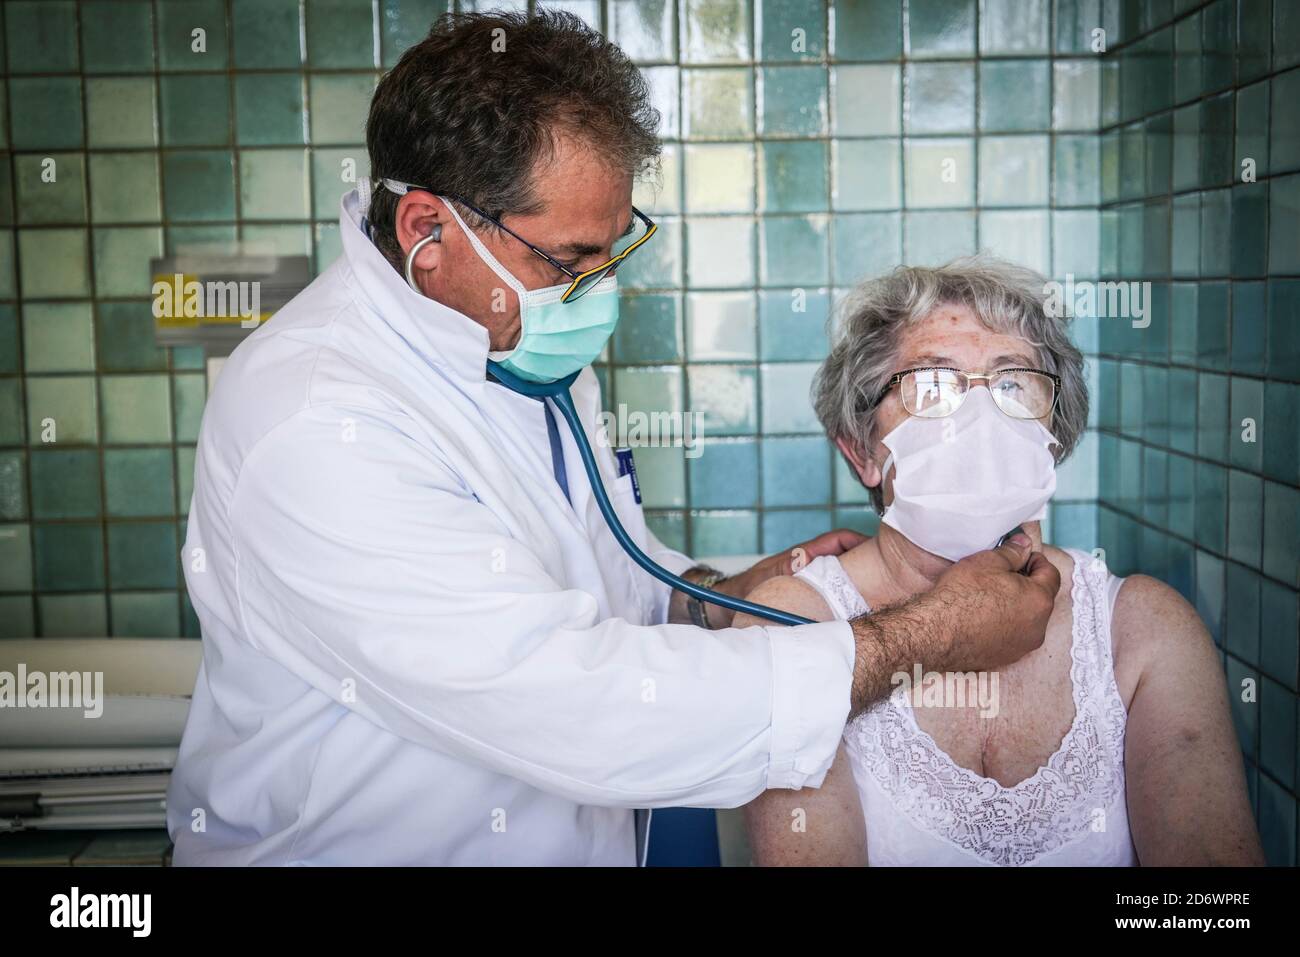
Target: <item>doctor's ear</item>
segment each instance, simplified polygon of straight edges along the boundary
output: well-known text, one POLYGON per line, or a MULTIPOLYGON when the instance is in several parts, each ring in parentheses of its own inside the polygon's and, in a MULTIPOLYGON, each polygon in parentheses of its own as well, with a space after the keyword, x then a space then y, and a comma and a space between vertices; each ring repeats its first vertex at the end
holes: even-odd
POLYGON ((879 484, 882 477, 878 465, 867 455, 863 449, 841 437, 835 440, 838 448, 864 485, 869 488, 879 484))
POLYGON ((395 232, 397 240, 409 262, 416 270, 427 271, 437 268, 441 257, 441 243, 447 214, 441 202, 428 192, 412 190, 403 196, 398 203, 395 219, 395 232))

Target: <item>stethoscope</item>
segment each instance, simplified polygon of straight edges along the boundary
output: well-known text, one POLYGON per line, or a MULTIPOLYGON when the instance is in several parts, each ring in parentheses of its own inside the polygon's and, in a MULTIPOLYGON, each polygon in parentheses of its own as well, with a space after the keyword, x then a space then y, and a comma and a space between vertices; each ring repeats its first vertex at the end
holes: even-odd
POLYGON ((603 518, 621 547, 642 569, 663 583, 703 601, 786 625, 811 624, 810 619, 737 598, 699 586, 669 571, 652 560, 626 532, 606 492, 594 454, 570 394, 570 387, 579 374, 574 373, 553 382, 541 383, 523 379, 492 360, 487 361, 488 372, 499 384, 515 393, 539 399, 551 399, 563 417, 575 441, 594 496, 603 518))
MULTIPOLYGON (((549 383, 540 383, 524 379, 489 358, 487 362, 488 373, 501 385, 514 393, 538 399, 551 399, 565 420, 577 446, 594 496, 603 517, 621 547, 642 569, 663 583, 703 601, 786 625, 811 624, 812 620, 773 608, 739 599, 695 584, 667 570, 649 558, 627 533, 618 517, 606 492, 595 457, 570 394, 570 387, 578 376, 577 372, 549 383)), ((442 225, 435 225, 431 233, 418 241, 405 257, 404 272, 408 286, 419 291, 413 275, 413 262, 416 254, 425 244, 441 240, 442 225)))

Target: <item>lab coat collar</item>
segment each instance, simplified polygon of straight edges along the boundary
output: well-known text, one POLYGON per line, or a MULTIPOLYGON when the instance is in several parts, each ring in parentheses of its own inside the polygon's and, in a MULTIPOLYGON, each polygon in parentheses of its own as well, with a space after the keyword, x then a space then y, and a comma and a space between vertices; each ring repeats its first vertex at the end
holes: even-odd
POLYGON ((428 362, 441 368, 456 378, 471 384, 485 384, 490 339, 487 329, 467 316, 412 290, 365 233, 356 189, 343 196, 341 203, 340 230, 344 255, 355 278, 354 290, 383 322, 389 326, 428 362))

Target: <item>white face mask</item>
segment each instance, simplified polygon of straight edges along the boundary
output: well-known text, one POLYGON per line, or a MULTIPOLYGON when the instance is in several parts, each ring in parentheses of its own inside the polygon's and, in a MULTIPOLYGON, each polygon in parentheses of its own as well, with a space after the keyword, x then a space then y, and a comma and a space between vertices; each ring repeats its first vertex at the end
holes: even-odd
POLYGON ((884 476, 894 464, 893 497, 881 520, 924 550, 953 561, 994 546, 1002 536, 1020 524, 1041 519, 1056 488, 1055 461, 1048 447, 1058 440, 1037 420, 1013 418, 1000 411, 986 387, 974 387, 954 414, 936 418, 910 416, 881 440, 890 451, 881 472, 884 476))

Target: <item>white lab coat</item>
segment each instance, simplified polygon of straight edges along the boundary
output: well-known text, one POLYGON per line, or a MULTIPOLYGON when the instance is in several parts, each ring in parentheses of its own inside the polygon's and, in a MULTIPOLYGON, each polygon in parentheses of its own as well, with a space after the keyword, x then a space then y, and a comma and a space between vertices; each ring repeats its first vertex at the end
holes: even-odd
MULTIPOLYGON (((558 413, 572 507, 554 478, 543 407, 484 379, 489 336, 477 322, 411 291, 365 236, 353 193, 343 202, 341 258, 233 352, 204 411, 183 560, 188 588, 202 625, 203 661, 168 798, 168 822, 178 864, 636 864, 633 809, 669 806, 737 807, 767 788, 819 785, 834 755, 848 712, 854 645, 846 622, 715 631, 665 624, 669 590, 632 564, 600 517, 573 441, 558 413)), ((693 563, 650 535, 627 476, 619 477, 610 450, 596 446, 607 487, 627 529, 657 560, 678 573, 693 563)), ((594 446, 600 389, 588 368, 572 389, 594 446)))

